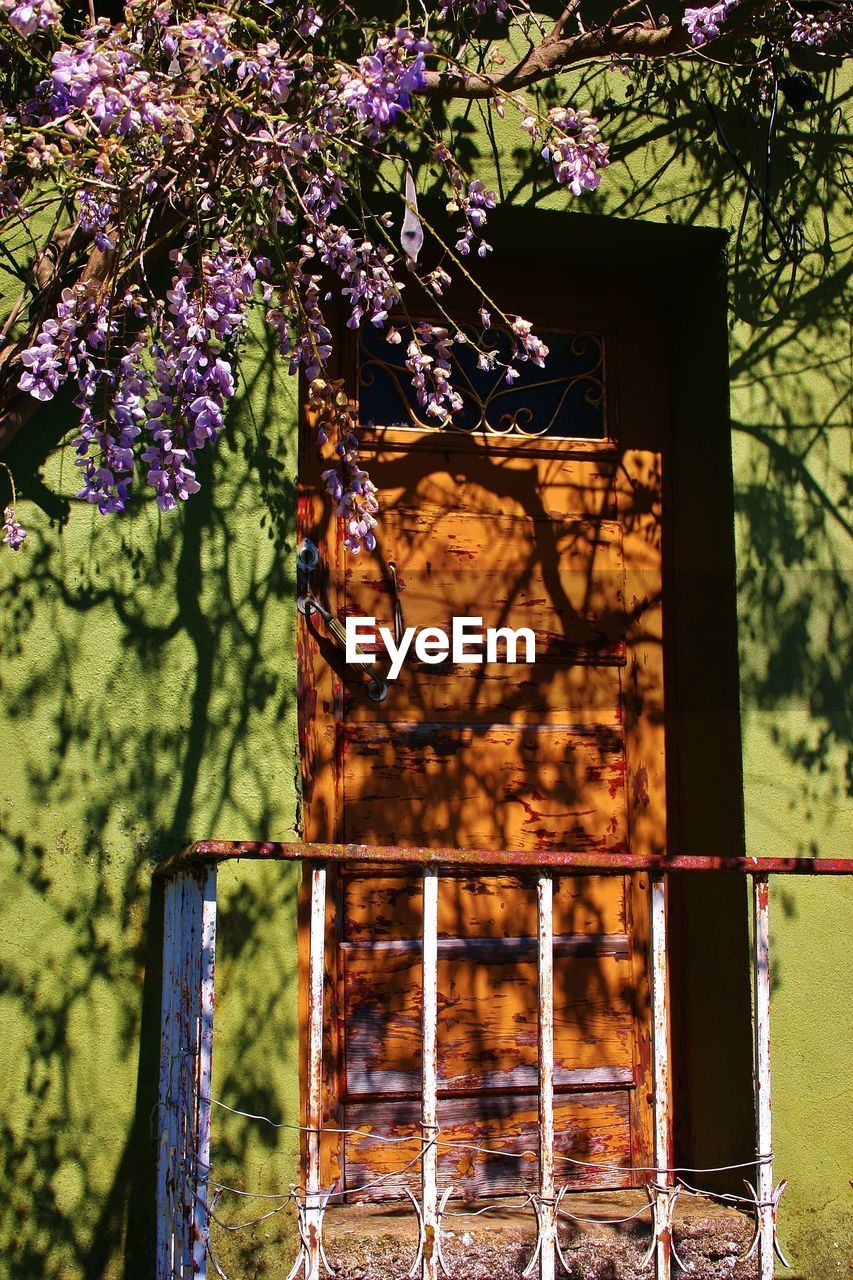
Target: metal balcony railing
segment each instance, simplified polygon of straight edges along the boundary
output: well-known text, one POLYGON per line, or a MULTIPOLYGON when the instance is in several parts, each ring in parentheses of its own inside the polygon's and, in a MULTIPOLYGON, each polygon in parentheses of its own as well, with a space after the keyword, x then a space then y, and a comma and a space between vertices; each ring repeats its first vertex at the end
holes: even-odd
POLYGON ((775 1231, 782 1185, 773 1184, 770 1090, 769 877, 777 875, 836 875, 853 873, 853 859, 592 855, 556 851, 540 853, 285 843, 198 842, 161 868, 166 880, 159 1111, 157 1280, 189 1280, 207 1276, 210 1216, 216 1197, 210 1171, 211 1097, 217 866, 226 859, 249 858, 308 862, 310 870, 310 936, 306 1057, 307 1105, 304 1122, 306 1161, 304 1190, 294 1191, 301 1244, 291 1275, 317 1280, 328 1267, 323 1245, 323 1217, 331 1190, 320 1183, 321 1093, 323 1074, 323 1001, 327 866, 335 862, 420 865, 423 875, 421 1148, 420 1152, 421 1194, 415 1201, 419 1227, 417 1253, 410 1274, 434 1280, 442 1268, 441 1220, 448 1193, 438 1196, 438 1153, 441 1143, 437 1119, 437 974, 438 890, 443 868, 525 868, 536 873, 538 938, 538 1114, 539 1182, 532 1201, 537 1223, 537 1245, 524 1274, 553 1280, 562 1257, 557 1229, 563 1192, 555 1173, 552 877, 556 871, 602 875, 649 874, 651 879, 651 994, 654 1066, 654 1168, 633 1171, 646 1176, 653 1226, 645 1263, 654 1262, 655 1280, 670 1279, 673 1255, 673 1211, 680 1187, 671 1154, 670 1078, 665 878, 672 872, 747 875, 752 877, 754 1070, 756 1151, 744 1168, 758 1168, 752 1203, 756 1229, 749 1253, 758 1252, 760 1280, 773 1280, 775 1253, 781 1255, 775 1231))

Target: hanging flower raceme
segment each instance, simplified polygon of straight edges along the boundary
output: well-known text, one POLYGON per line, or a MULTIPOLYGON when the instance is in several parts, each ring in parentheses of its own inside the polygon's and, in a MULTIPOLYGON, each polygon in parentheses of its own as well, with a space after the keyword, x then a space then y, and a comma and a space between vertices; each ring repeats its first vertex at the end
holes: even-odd
POLYGON ((83 190, 77 196, 77 214, 79 227, 84 233, 91 236, 97 248, 104 250, 115 248, 114 241, 109 238, 107 231, 116 214, 116 207, 111 199, 101 199, 91 191, 83 190))
POLYGON ((196 454, 208 444, 216 442, 224 424, 225 406, 234 395, 235 381, 230 357, 245 329, 247 312, 257 273, 252 261, 223 238, 214 255, 206 255, 197 274, 182 254, 176 255, 178 271, 167 294, 168 312, 153 348, 153 398, 147 406, 146 434, 150 441, 141 458, 148 466, 147 481, 155 489, 159 509, 168 511, 200 488, 195 473, 196 454))
POLYGON ((741 0, 719 0, 719 2, 707 7, 686 9, 682 21, 687 30, 690 42, 693 46, 698 47, 717 37, 722 27, 732 10, 736 8, 741 0))
POLYGON ((441 423, 449 423, 453 414, 461 411, 463 407, 462 398, 452 385, 452 370, 450 352, 453 340, 445 327, 422 322, 415 329, 407 348, 406 366, 411 374, 418 402, 424 409, 426 414, 441 423))
POLYGON ((853 27, 849 13, 838 10, 827 10, 814 14, 796 14, 796 20, 790 37, 794 42, 816 48, 822 48, 829 40, 848 35, 853 27))
POLYGON ((577 110, 567 107, 550 109, 546 124, 533 115, 526 115, 520 125, 534 141, 545 140, 541 153, 544 159, 551 161, 555 178, 559 184, 567 187, 578 197, 584 192, 597 189, 601 180, 601 171, 610 164, 608 145, 600 141, 598 121, 585 110, 577 110))
POLYGON ((111 323, 106 296, 80 283, 75 288, 63 290, 54 315, 44 322, 32 346, 21 353, 20 362, 25 368, 18 381, 19 389, 42 401, 51 400, 60 386, 69 376, 80 375, 81 381, 94 377, 93 359, 95 352, 103 349, 111 323))
POLYGON ((358 460, 359 442, 354 428, 356 407, 349 401, 342 381, 329 382, 319 377, 310 384, 307 414, 323 446, 334 436, 335 464, 322 471, 322 480, 344 528, 343 545, 355 555, 363 548, 373 550, 376 544, 375 531, 379 506, 377 490, 358 460))
MULTIPOLYGON (((471 176, 436 130, 426 93, 431 56, 440 73, 450 45, 407 26, 384 33, 343 5, 338 10, 291 0, 270 8, 257 0, 229 8, 204 0, 177 9, 167 0, 128 0, 123 21, 62 29, 53 0, 0 0, 0 21, 30 35, 32 100, 0 120, 0 229, 22 227, 28 190, 56 189, 64 217, 76 218, 60 296, 43 292, 31 331, 5 364, 21 391, 47 402, 68 382, 79 419, 76 442, 81 498, 106 515, 126 509, 140 466, 161 510, 170 510, 198 490, 198 454, 219 440, 234 393, 249 309, 260 306, 290 372, 304 377, 310 388, 328 386, 333 343, 329 304, 342 304, 342 319, 353 332, 368 324, 402 348, 418 401, 429 419, 448 425, 464 404, 454 384, 456 343, 472 342, 477 364, 512 382, 526 361, 540 364, 548 352, 527 323, 484 297, 481 311, 513 335, 511 350, 448 325, 396 323, 414 278, 441 315, 455 279, 473 273, 464 260, 490 253, 486 227, 498 199, 481 178, 471 176), (428 152, 444 173, 451 230, 419 222, 419 252, 406 255, 392 232, 400 218, 391 206, 378 217, 361 196, 366 174, 386 188, 390 165, 407 152, 404 136, 428 152), (164 274, 163 257, 176 240, 185 246, 164 274), (339 53, 361 40, 349 63, 339 53)), ((361 464, 353 414, 346 413, 318 415, 317 442, 335 450, 324 475, 352 550, 372 545, 376 492, 361 464)), ((609 158, 594 116, 566 107, 524 122, 563 185, 578 195, 596 188, 609 158)), ((525 6, 497 0, 448 0, 441 12, 455 20, 516 17, 525 6)), ((421 180, 410 164, 400 192, 400 215, 416 200, 421 180)))
POLYGON ((10 505, 5 508, 2 529, 2 542, 16 552, 28 535, 16 518, 15 508, 10 505))
POLYGON ((412 95, 421 91, 426 85, 424 55, 433 48, 430 41, 413 35, 408 29, 401 28, 391 37, 380 37, 373 53, 360 58, 354 71, 345 70, 341 78, 343 103, 354 112, 358 120, 369 126, 368 135, 376 140, 393 124, 401 113, 410 109, 412 95))

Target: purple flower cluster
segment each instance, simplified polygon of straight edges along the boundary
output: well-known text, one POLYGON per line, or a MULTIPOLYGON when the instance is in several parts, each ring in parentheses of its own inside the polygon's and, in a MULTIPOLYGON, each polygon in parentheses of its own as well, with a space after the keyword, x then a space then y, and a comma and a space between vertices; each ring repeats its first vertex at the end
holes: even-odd
POLYGON ((82 284, 72 289, 63 289, 54 317, 48 319, 41 327, 32 346, 21 353, 20 360, 25 369, 18 381, 19 389, 42 401, 50 400, 67 377, 88 372, 93 352, 103 348, 109 327, 108 310, 104 298, 98 298, 82 284))
POLYGON ((369 126, 369 136, 377 140, 401 113, 409 109, 412 95, 422 90, 426 85, 424 55, 433 47, 428 40, 415 37, 407 28, 399 28, 393 37, 379 37, 374 53, 359 59, 355 69, 342 74, 341 101, 353 111, 360 122, 369 126))
POLYGON ((511 331, 513 335, 514 345, 510 363, 506 371, 505 380, 508 384, 514 382, 520 375, 514 364, 530 361, 540 367, 544 367, 549 350, 546 344, 532 333, 532 324, 518 315, 511 323, 511 331))
POLYGON ((451 374, 450 350, 453 340, 446 328, 423 322, 415 328, 413 336, 407 347, 406 366, 411 374, 418 402, 425 410, 426 414, 444 424, 449 422, 454 412, 460 412, 463 407, 462 398, 452 385, 451 374), (434 351, 434 355, 430 354, 430 347, 434 351))
MULTIPOLYGON (((289 62, 281 56, 280 46, 276 40, 258 44, 252 53, 240 58, 236 70, 237 82, 253 82, 269 93, 273 103, 278 107, 282 106, 288 99, 295 76, 295 71, 289 62)), ((269 141, 273 140, 270 134, 269 141)))
POLYGON ((849 16, 840 11, 826 10, 816 14, 797 14, 791 37, 792 41, 816 48, 821 48, 829 40, 842 35, 850 24, 849 16))
MULTIPOLYGON (((578 197, 585 191, 595 190, 600 184, 601 170, 609 165, 609 147, 600 140, 598 121, 585 110, 569 108, 552 108, 548 114, 550 130, 541 154, 544 159, 551 160, 555 177, 558 183, 569 188, 578 197)), ((543 136, 541 126, 534 116, 526 116, 520 125, 535 141, 543 136)))
POLYGON ((15 509, 12 505, 5 507, 2 528, 2 543, 8 545, 11 550, 17 551, 27 536, 26 532, 17 520, 15 509))
POLYGON ((280 306, 268 309, 266 319, 278 336, 279 354, 290 357, 289 372, 293 376, 301 367, 309 384, 318 379, 325 368, 332 351, 331 334, 319 303, 320 277, 306 272, 302 264, 295 275, 292 293, 282 296, 280 306))
POLYGON ((82 470, 83 485, 78 495, 106 514, 125 510, 132 480, 136 442, 145 429, 148 444, 142 455, 161 510, 168 510, 200 488, 194 470, 196 453, 219 437, 226 405, 235 392, 231 356, 243 332, 256 274, 253 264, 222 239, 215 253, 204 256, 199 275, 177 254, 178 270, 168 294, 168 315, 147 313, 132 290, 125 295, 124 305, 146 324, 112 367, 108 356, 120 330, 103 297, 94 297, 82 287, 64 291, 54 317, 44 323, 33 345, 20 356, 25 369, 17 385, 38 399, 49 400, 67 377, 74 376, 79 390, 74 402, 81 414, 76 463, 82 470))
POLYGON ((687 8, 681 22, 687 29, 690 42, 694 47, 698 47, 719 35, 722 26, 733 9, 737 7, 740 0, 720 0, 712 6, 700 8, 687 8))
POLYGON ((102 251, 114 248, 116 244, 107 236, 107 230, 111 221, 115 218, 116 208, 111 199, 99 200, 96 194, 87 190, 83 190, 77 194, 77 209, 78 223, 82 232, 92 237, 96 246, 102 251))
POLYGON ((153 397, 148 404, 146 429, 150 442, 141 457, 148 465, 147 481, 155 490, 160 510, 169 510, 200 488, 194 470, 196 453, 217 439, 223 426, 225 407, 236 389, 230 356, 242 336, 256 277, 255 266, 223 238, 214 254, 204 256, 197 283, 192 267, 177 254, 178 271, 167 294, 168 312, 153 348, 153 397))
POLYGON ((394 260, 394 254, 381 252, 367 239, 357 240, 342 227, 328 224, 307 237, 307 244, 318 252, 322 263, 337 275, 342 285, 341 294, 351 305, 351 313, 347 320, 347 328, 358 329, 365 317, 377 328, 384 327, 389 311, 399 300, 399 287, 393 278, 389 269, 394 260))
MULTIPOLYGON (((469 255, 476 233, 485 226, 488 212, 496 206, 496 197, 494 193, 486 190, 481 180, 475 179, 468 184, 467 191, 459 190, 447 207, 452 211, 457 208, 463 212, 466 222, 454 247, 461 256, 469 255)), ((480 236, 477 248, 478 256, 483 257, 491 250, 491 246, 480 236)))
POLYGON ((322 478, 327 492, 335 505, 336 512, 344 524, 344 546, 355 555, 364 547, 372 551, 376 544, 374 531, 379 504, 376 488, 358 461, 359 441, 353 429, 354 407, 347 397, 342 381, 329 382, 318 377, 309 387, 308 417, 317 427, 318 439, 325 444, 330 431, 337 436, 335 464, 323 471, 322 478))
POLYGON ((102 515, 116 513, 125 509, 129 496, 134 467, 134 447, 146 415, 146 402, 151 390, 151 377, 141 364, 147 342, 141 336, 128 350, 120 361, 118 375, 105 369, 97 371, 82 381, 80 394, 74 402, 81 410, 80 435, 76 441, 77 465, 82 469, 84 483, 77 496, 97 505, 102 515), (106 408, 112 390, 110 422, 106 422, 106 408))
POLYGON ((96 29, 76 46, 63 45, 53 54, 50 78, 38 86, 35 108, 42 123, 68 115, 72 133, 84 131, 92 124, 100 135, 134 135, 144 131, 157 138, 188 126, 187 117, 168 78, 155 75, 144 67, 138 49, 104 37, 102 30, 96 29))
POLYGON ((366 471, 358 463, 359 442, 354 433, 349 432, 335 445, 339 461, 337 467, 327 469, 321 474, 326 489, 335 505, 337 513, 343 520, 345 533, 343 541, 344 547, 355 555, 363 547, 369 551, 376 547, 375 529, 377 522, 376 517, 379 507, 377 490, 366 471))
POLYGON ((318 34, 324 24, 324 20, 312 5, 306 5, 301 16, 298 29, 301 35, 307 39, 311 39, 318 34))
POLYGON ((195 18, 171 29, 164 41, 164 47, 169 54, 174 55, 181 51, 185 72, 190 75, 197 74, 209 74, 214 71, 227 69, 233 65, 235 57, 230 32, 234 19, 221 15, 213 15, 206 18, 195 18))
MULTIPOLYGON (((461 212, 466 220, 459 229, 459 238, 454 247, 462 257, 470 253, 476 235, 485 226, 489 211, 496 206, 496 194, 487 190, 481 180, 468 181, 446 144, 438 141, 433 148, 435 158, 444 168, 451 190, 451 195, 447 203, 447 211, 452 214, 461 212)), ((479 257, 484 257, 493 247, 480 237, 477 249, 479 257)))
POLYGON ((30 37, 38 30, 48 30, 60 20, 61 12, 58 0, 0 0, 0 11, 5 13, 11 26, 25 37, 30 37))

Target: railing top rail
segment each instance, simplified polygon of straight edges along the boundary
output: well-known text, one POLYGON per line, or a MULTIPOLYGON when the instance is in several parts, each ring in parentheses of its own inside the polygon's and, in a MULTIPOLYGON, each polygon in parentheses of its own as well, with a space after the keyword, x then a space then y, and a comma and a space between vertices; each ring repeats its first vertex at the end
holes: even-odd
POLYGON ((663 873, 676 872, 719 872, 739 874, 853 875, 853 857, 708 856, 683 854, 665 855, 581 852, 566 850, 521 851, 432 848, 417 846, 379 846, 350 843, 327 844, 303 842, 202 840, 190 844, 158 868, 158 873, 168 875, 195 867, 238 859, 277 861, 314 860, 343 863, 403 864, 455 868, 474 868, 553 869, 603 875, 637 872, 663 873))

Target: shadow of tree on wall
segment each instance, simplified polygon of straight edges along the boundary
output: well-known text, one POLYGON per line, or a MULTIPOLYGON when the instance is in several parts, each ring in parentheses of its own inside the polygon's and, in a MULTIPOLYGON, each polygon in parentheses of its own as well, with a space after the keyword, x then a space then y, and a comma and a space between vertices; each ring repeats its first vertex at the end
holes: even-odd
MULTIPOLYGON (((292 575, 293 486, 291 446, 280 439, 293 414, 268 354, 252 363, 240 425, 205 473, 203 491, 177 515, 162 520, 143 508, 109 527, 77 509, 67 526, 70 450, 43 471, 36 422, 9 458, 21 490, 56 521, 39 545, 35 534, 8 571, 17 577, 2 588, 2 679, 8 760, 0 796, 4 855, 0 995, 8 1066, 2 1088, 4 1176, 11 1190, 0 1209, 0 1246, 12 1278, 150 1274, 161 907, 150 885, 151 864, 189 837, 286 835, 295 822, 292 575)), ((807 249, 795 290, 786 297, 789 271, 762 263, 757 205, 718 148, 696 90, 696 73, 669 67, 629 86, 619 73, 587 78, 598 102, 612 96, 616 161, 588 208, 626 218, 660 216, 737 228, 730 253, 742 708, 746 719, 767 714, 786 773, 785 803, 818 819, 846 786, 841 753, 851 723, 843 620, 849 610, 849 517, 844 508, 849 342, 843 292, 849 268, 830 232, 844 214, 843 144, 832 105, 819 104, 808 119, 780 113, 777 208, 804 209, 807 249)), ((227 1104, 291 1122, 295 1057, 295 872, 269 868, 221 874, 225 921, 221 934, 216 1058, 218 1087, 227 1104)), ((281 1187, 294 1147, 250 1121, 216 1115, 221 1169, 242 1179, 249 1162, 281 1187)), ((546 203, 554 195, 540 161, 520 147, 502 167, 503 196, 517 205, 546 203)), ((453 115, 460 152, 487 167, 490 155, 476 131, 483 123, 503 148, 503 126, 478 105, 453 115)), ((746 164, 761 165, 761 129, 730 99, 719 104, 724 128, 746 164)), ((796 843, 758 852, 812 852, 809 840, 796 843)), ((818 77, 830 98, 831 71, 818 77)))
MULTIPOLYGON (((747 787, 761 787, 763 810, 750 852, 802 854, 845 852, 832 846, 832 814, 850 793, 851 771, 849 748, 853 718, 849 683, 852 525, 849 501, 851 392, 849 177, 850 137, 843 124, 851 91, 839 92, 834 73, 814 75, 814 64, 807 67, 822 95, 799 114, 780 96, 780 130, 774 147, 768 200, 782 229, 793 216, 803 224, 806 254, 799 266, 770 262, 760 254, 763 222, 771 257, 780 257, 779 241, 742 176, 730 172, 724 180, 700 103, 692 118, 703 170, 720 175, 695 197, 695 210, 730 207, 731 392, 737 541, 741 704, 748 744, 752 720, 761 722, 776 749, 764 776, 746 757, 747 787)), ((723 98, 710 81, 709 95, 719 101, 719 120, 730 144, 749 167, 756 186, 764 191, 766 120, 753 120, 734 98, 723 98)), ((684 102, 689 91, 685 77, 675 76, 682 86, 674 95, 684 102)), ((635 206, 633 193, 626 193, 626 212, 635 206)))
MULTIPOLYGON (((2 587, 2 684, 9 749, 2 793, 4 919, 0 997, 10 1061, 3 1108, 5 1173, 12 1194, 4 1200, 1 1248, 11 1277, 120 1274, 118 1251, 125 1250, 128 1275, 150 1272, 162 910, 160 888, 151 889, 151 866, 189 838, 261 830, 285 837, 295 823, 292 578, 294 501, 291 388, 278 359, 252 343, 238 421, 215 461, 205 459, 202 491, 171 519, 137 509, 123 521, 107 522, 78 504, 67 522, 29 540, 25 552, 4 564, 18 575, 2 587)), ((287 880, 266 895, 257 879, 234 884, 235 917, 223 947, 231 973, 245 980, 246 1007, 232 1042, 235 1060, 252 1061, 244 1034, 267 1062, 293 1029, 293 1007, 252 1026, 249 1009, 269 997, 295 958, 283 944, 275 968, 253 952, 265 942, 263 917, 295 896, 287 880)), ((74 490, 70 449, 40 472, 36 490, 58 495, 74 490)), ((19 478, 42 462, 29 441, 20 443, 13 463, 19 478)), ((224 999, 222 1053, 228 1057, 228 999, 224 999)))

